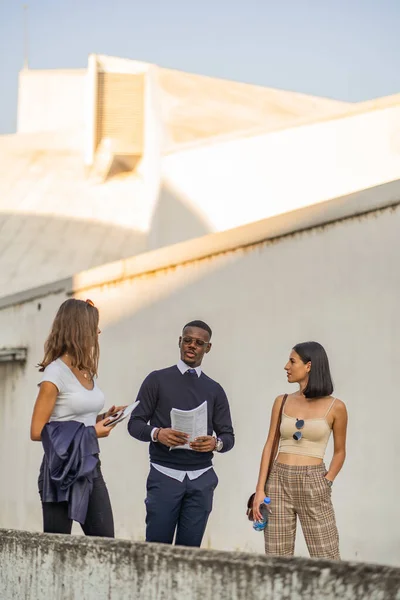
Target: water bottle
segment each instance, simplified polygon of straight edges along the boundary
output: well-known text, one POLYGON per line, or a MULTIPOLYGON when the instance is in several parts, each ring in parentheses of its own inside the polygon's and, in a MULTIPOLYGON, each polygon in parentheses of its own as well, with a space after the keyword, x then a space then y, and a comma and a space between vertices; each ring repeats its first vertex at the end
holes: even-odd
POLYGON ((271 511, 270 507, 269 506, 271 502, 271 500, 269 497, 265 497, 263 502, 260 506, 260 510, 262 517, 262 521, 254 521, 253 524, 253 529, 256 531, 263 531, 267 525, 268 521, 268 517, 271 511))

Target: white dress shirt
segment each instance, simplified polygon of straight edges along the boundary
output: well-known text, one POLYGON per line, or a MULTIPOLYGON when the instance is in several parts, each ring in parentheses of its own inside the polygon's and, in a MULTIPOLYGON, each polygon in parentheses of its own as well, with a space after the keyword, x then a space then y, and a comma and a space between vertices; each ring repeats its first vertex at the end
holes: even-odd
MULTIPOLYGON (((186 475, 191 480, 197 479, 199 477, 207 471, 213 467, 211 466, 204 469, 189 471, 184 471, 178 470, 163 466, 153 463, 150 464, 157 470, 167 476, 175 479, 183 483, 186 475)), ((178 360, 177 366, 183 376, 187 371, 187 370, 193 368, 189 366, 180 359, 178 360)), ((200 366, 194 368, 199 378, 202 371, 201 366, 200 366)), ((151 433, 151 437, 154 442, 154 433, 158 428, 154 427, 151 433)))

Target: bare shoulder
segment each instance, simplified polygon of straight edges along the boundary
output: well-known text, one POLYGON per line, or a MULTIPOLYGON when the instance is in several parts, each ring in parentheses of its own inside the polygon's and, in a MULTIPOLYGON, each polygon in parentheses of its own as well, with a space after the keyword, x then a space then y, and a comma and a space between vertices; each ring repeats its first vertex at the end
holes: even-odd
POLYGON ((276 406, 280 407, 286 394, 279 394, 275 399, 274 403, 274 407, 276 406))
POLYGON ((273 411, 279 411, 285 398, 286 394, 279 394, 275 399, 273 406, 273 411))
POLYGON ((335 416, 343 416, 347 415, 347 409, 345 404, 341 399, 337 398, 336 397, 335 402, 333 408, 333 412, 335 416))

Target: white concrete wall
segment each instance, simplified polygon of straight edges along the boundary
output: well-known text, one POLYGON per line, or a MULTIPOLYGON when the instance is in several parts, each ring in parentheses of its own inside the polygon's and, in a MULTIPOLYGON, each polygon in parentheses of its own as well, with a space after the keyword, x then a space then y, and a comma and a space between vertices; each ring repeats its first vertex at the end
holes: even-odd
MULTIPOLYGON (((84 289, 80 296, 93 299, 101 309, 102 349, 99 384, 106 392, 107 404, 132 402, 141 382, 149 371, 173 364, 178 357, 177 342, 182 325, 192 318, 203 318, 214 328, 214 345, 204 364, 205 371, 224 385, 230 399, 237 443, 230 453, 214 458, 220 482, 216 491, 214 509, 204 540, 204 547, 263 551, 263 537, 253 531, 245 516, 246 500, 255 487, 260 455, 268 428, 271 406, 277 394, 293 389, 285 382, 283 367, 293 344, 312 338, 321 342, 329 352, 337 396, 346 401, 350 414, 347 462, 333 489, 343 558, 400 565, 400 530, 398 524, 398 500, 400 493, 398 474, 400 406, 397 396, 400 273, 398 268, 400 208, 388 209, 250 247, 106 285, 84 289)), ((0 365, 1 416, 0 423, 0 527, 41 530, 41 514, 36 485, 37 474, 42 448, 29 440, 29 426, 38 377, 34 366, 42 357, 42 346, 55 312, 65 296, 64 292, 0 310, 0 346, 28 345, 29 361, 25 368, 0 365)), ((103 471, 110 490, 118 536, 142 540, 144 536, 144 497, 148 462, 146 445, 130 438, 124 426, 119 426, 107 440, 101 440, 103 471)), ((297 553, 306 554, 302 534, 298 535, 297 553)), ((327 459, 329 463, 332 448, 330 444, 327 459)))
MULTIPOLYGON (((163 176, 185 201, 187 207, 205 223, 209 231, 221 231, 373 186, 396 179, 400 176, 400 104, 357 114, 279 131, 213 143, 208 142, 193 148, 185 148, 164 158, 163 165, 163 176)), ((168 216, 172 227, 179 228, 178 222, 173 213, 168 216)))
POLYGON ((73 131, 77 130, 83 132, 85 113, 86 69, 69 70, 21 70, 19 78, 17 133, 25 133, 55 131, 73 131))
POLYGON ((62 535, 49 535, 0 530, 0 597, 4 600, 42 600, 47 597, 53 600, 179 600, 207 600, 214 597, 223 600, 400 600, 400 569, 376 565, 354 564, 337 561, 308 560, 275 558, 236 553, 216 552, 187 548, 96 538, 85 539, 62 535))
MULTIPOLYGON (((161 177, 162 154, 164 139, 164 131, 161 116, 161 112, 159 90, 157 83, 157 76, 158 68, 154 66, 149 65, 146 71, 145 80, 144 115, 144 134, 143 155, 137 169, 137 175, 141 179, 143 186, 143 191, 140 199, 141 213, 141 217, 140 226, 143 231, 149 232, 154 209, 159 193, 161 177)), ((135 199, 137 204, 140 203, 135 199)))

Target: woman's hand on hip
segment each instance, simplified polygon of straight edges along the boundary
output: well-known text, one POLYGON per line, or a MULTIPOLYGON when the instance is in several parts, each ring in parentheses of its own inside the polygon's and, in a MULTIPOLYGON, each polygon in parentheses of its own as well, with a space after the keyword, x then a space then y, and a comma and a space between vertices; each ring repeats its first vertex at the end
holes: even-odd
POLYGON ((262 489, 261 491, 256 491, 255 496, 253 502, 253 520, 256 521, 262 521, 263 517, 260 511, 260 506, 263 502, 265 497, 265 493, 262 489))

